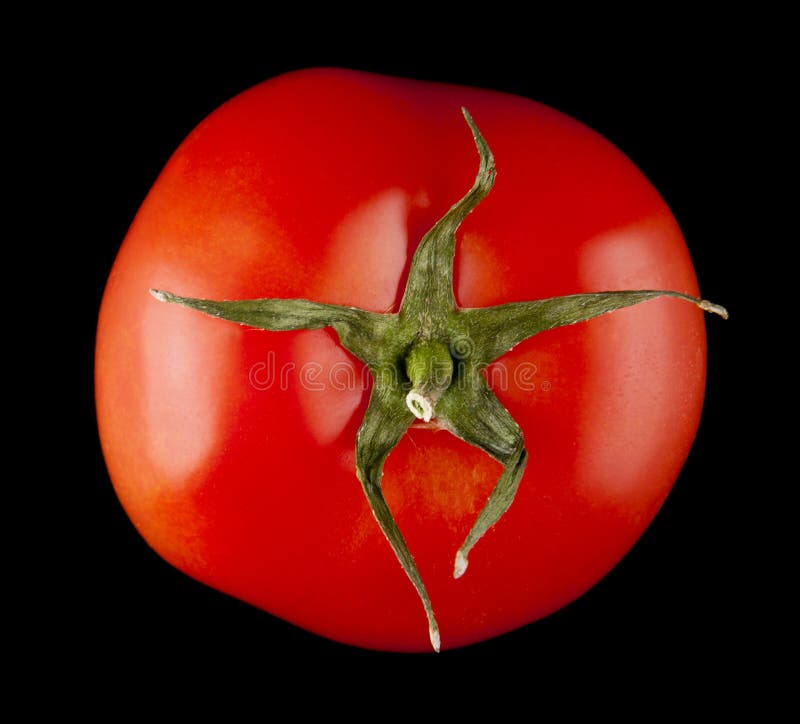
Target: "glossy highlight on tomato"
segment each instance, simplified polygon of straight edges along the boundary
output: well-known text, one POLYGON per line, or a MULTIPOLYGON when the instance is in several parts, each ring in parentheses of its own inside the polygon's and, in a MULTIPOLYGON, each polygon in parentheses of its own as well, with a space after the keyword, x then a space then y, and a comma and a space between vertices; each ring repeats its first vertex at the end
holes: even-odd
MULTIPOLYGON (((267 332, 238 327, 154 301, 147 291, 155 287, 211 299, 302 298, 382 312, 397 311, 413 253, 421 238, 473 182, 477 160, 458 109, 467 106, 493 149, 498 172, 494 190, 461 225, 456 249, 454 290, 460 307, 478 307, 600 290, 669 289, 698 296, 692 263, 676 222, 655 189, 623 154, 579 122, 527 99, 487 91, 332 70, 308 70, 275 78, 236 97, 205 120, 177 150, 145 201, 120 251, 106 289, 98 331, 96 376, 98 417, 104 454, 120 500, 143 537, 168 561, 195 578, 316 633, 359 646, 402 651, 430 650, 417 599, 371 514, 354 473, 354 443, 372 382, 331 331, 267 332)), ((414 426, 386 459, 383 491, 426 583, 441 627, 443 649, 480 641, 547 615, 590 588, 625 554, 656 514, 689 451, 699 419, 706 371, 703 312, 672 299, 659 299, 573 326, 548 331, 520 344, 485 371, 493 390, 523 430, 530 458, 514 504, 476 547, 466 576, 453 579, 452 558, 502 471, 498 463, 433 424, 414 426)))

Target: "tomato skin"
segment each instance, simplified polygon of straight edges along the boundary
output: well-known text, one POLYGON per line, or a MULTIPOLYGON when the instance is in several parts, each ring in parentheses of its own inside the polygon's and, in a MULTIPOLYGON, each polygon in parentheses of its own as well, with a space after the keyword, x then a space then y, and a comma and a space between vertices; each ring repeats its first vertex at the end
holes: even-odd
MULTIPOLYGON (((118 496, 138 530, 159 554, 192 577, 317 633, 353 645, 401 651, 429 651, 430 645, 419 601, 375 522, 355 476, 354 441, 370 389, 362 369, 328 330, 278 333, 250 330, 157 302, 146 292, 152 287, 207 298, 300 297, 382 311, 396 311, 411 254, 422 235, 472 183, 478 160, 459 108, 467 107, 494 151, 498 174, 494 190, 461 226, 456 254, 456 292, 459 305, 468 307, 609 289, 670 289, 697 295, 694 271, 678 226, 659 194, 623 154, 579 122, 527 99, 487 91, 322 68, 283 75, 243 93, 209 116, 176 151, 135 218, 109 278, 99 320, 96 363, 97 411, 104 454, 118 496)), ((453 556, 500 473, 500 465, 446 432, 414 427, 391 454, 385 467, 384 492, 427 584, 447 649, 482 640, 548 615, 589 589, 628 551, 658 511, 685 460, 699 421, 705 377, 705 335, 701 311, 673 299, 660 299, 527 340, 487 370, 492 387, 522 428, 531 457, 515 501, 501 521, 475 546, 467 575, 452 579, 453 556)))

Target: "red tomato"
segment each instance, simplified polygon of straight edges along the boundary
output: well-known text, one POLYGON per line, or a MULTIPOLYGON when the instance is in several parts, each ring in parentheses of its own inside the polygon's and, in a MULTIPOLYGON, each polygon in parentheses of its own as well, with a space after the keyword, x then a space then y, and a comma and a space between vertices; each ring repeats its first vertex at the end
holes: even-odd
MULTIPOLYGON (((496 187, 459 228, 454 285, 459 306, 474 307, 613 289, 670 289, 697 296, 697 282, 681 232, 662 198, 625 155, 583 124, 531 100, 490 91, 327 69, 289 73, 245 91, 209 116, 176 151, 140 208, 114 264, 102 303, 96 349, 96 399, 102 447, 117 494, 138 530, 160 555, 190 576, 318 634, 358 646, 399 651, 431 650, 420 602, 373 517, 355 474, 354 444, 372 384, 361 363, 342 348, 333 330, 272 332, 248 329, 152 299, 150 287, 209 299, 301 298, 386 312, 399 307, 410 258, 423 234, 471 187, 478 158, 459 108, 468 108, 495 155, 496 187)), ((688 304, 663 297, 582 323, 545 332, 520 344, 486 370, 491 386, 523 430, 530 458, 513 506, 473 549, 467 575, 453 579, 453 557, 502 471, 500 464, 435 425, 414 425, 388 457, 383 490, 426 584, 440 625, 443 649, 481 641, 546 616, 581 595, 611 569, 642 534, 667 496, 693 442, 702 406, 706 357, 703 312, 688 304)))

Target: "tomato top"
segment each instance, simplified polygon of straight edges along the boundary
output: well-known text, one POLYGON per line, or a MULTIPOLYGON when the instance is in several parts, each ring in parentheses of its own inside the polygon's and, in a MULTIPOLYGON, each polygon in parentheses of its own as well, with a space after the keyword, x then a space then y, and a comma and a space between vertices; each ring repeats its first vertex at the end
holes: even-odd
MULTIPOLYGON (((194 577, 321 634, 362 646, 421 651, 429 646, 415 597, 372 515, 355 476, 355 439, 373 383, 360 362, 342 348, 332 330, 272 332, 239 327, 152 300, 150 287, 205 299, 300 298, 383 313, 398 311, 413 255, 424 235, 473 184, 477 161, 459 109, 466 106, 493 150, 498 175, 493 190, 462 223, 457 234, 453 288, 458 307, 481 307, 575 294, 626 289, 665 289, 698 296, 691 261, 676 221, 655 189, 620 151, 580 123, 534 101, 488 91, 321 68, 281 76, 240 94, 206 119, 176 151, 146 199, 119 253, 103 300, 97 342, 97 406, 103 448, 117 494, 140 532, 161 555, 194 577)), ((503 470, 497 462, 435 425, 413 426, 389 455, 384 469, 383 492, 429 589, 446 647, 474 642, 547 615, 593 585, 623 556, 656 514, 685 459, 699 421, 705 373, 703 313, 674 299, 662 298, 525 340, 486 369, 484 378, 523 432, 530 457, 514 503, 477 546, 468 574, 453 580, 453 557, 503 470)))

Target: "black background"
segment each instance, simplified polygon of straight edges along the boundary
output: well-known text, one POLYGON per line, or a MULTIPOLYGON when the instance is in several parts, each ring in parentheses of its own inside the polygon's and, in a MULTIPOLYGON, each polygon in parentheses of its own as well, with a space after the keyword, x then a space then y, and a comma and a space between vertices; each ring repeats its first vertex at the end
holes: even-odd
POLYGON ((741 277, 745 261, 730 241, 745 236, 747 127, 742 100, 758 90, 757 50, 721 34, 674 27, 661 42, 642 30, 580 39, 566 32, 554 43, 547 25, 508 37, 502 27, 486 26, 442 40, 421 26, 402 37, 383 37, 373 25, 345 37, 328 33, 324 43, 298 28, 264 27, 264 38, 238 42, 227 28, 196 38, 179 32, 83 39, 63 54, 41 86, 51 95, 48 128, 53 151, 44 187, 65 201, 59 220, 64 233, 55 252, 58 278, 70 289, 71 331, 69 358, 59 370, 69 380, 59 412, 66 414, 55 458, 64 473, 55 479, 55 513, 66 525, 48 554, 43 620, 52 628, 47 650, 58 671, 69 670, 76 652, 90 662, 86 677, 119 672, 140 660, 138 686, 168 682, 176 672, 198 672, 209 679, 233 672, 269 683, 270 696, 281 696, 279 682, 302 681, 313 687, 339 673, 356 692, 362 685, 397 692, 397 674, 409 690, 430 690, 439 701, 451 701, 457 687, 478 700, 502 681, 527 697, 545 696, 547 682, 612 682, 609 696, 646 685, 671 697, 686 691, 707 692, 709 671, 725 680, 728 694, 745 695, 749 673, 759 666, 749 651, 761 622, 749 606, 757 564, 739 520, 751 504, 736 407, 742 396, 753 393, 740 357, 743 328, 741 277), (92 358, 96 317, 105 280, 126 230, 154 179, 180 141, 212 110, 238 92, 277 73, 320 64, 499 89, 532 98, 562 110, 599 131, 631 157, 663 195, 681 225, 694 260, 703 295, 730 308, 730 321, 708 317, 709 373, 706 405, 696 443, 665 507, 632 552, 589 593, 554 616, 492 641, 438 655, 408 656, 364 651, 323 640, 194 582, 162 561, 138 536, 116 500, 100 452, 93 409, 92 358))

